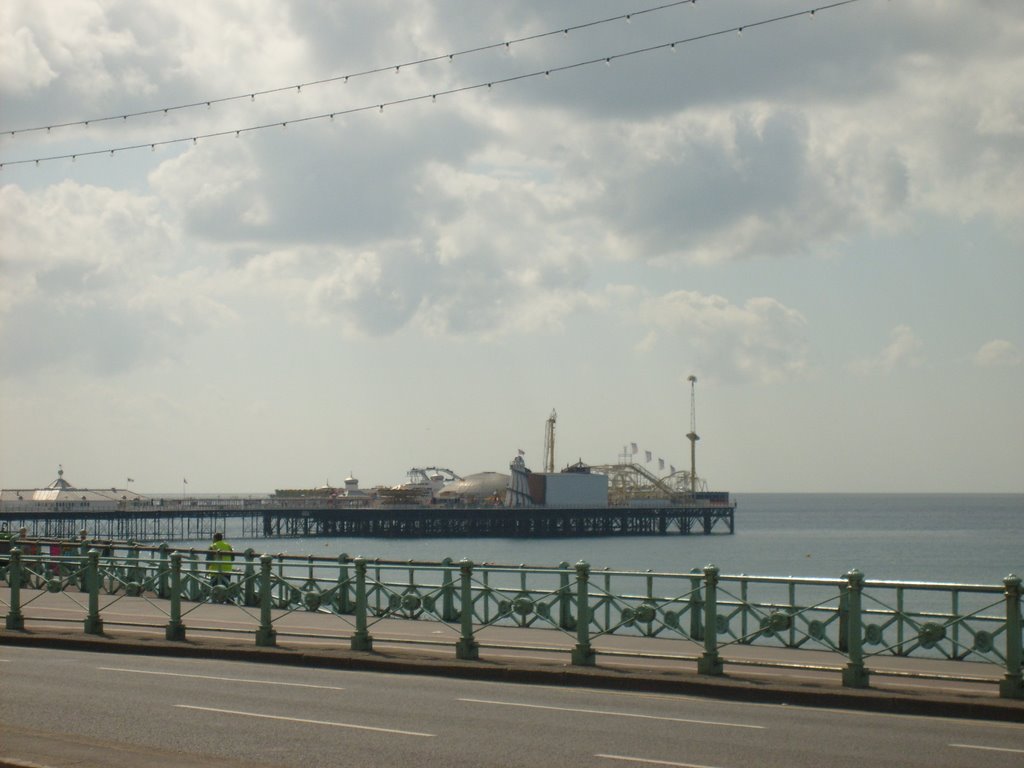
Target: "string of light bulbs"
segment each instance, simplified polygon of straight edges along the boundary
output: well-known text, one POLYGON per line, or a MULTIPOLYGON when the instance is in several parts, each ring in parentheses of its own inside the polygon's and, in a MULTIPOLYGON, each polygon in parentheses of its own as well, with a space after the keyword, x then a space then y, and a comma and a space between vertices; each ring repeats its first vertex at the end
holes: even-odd
POLYGON ((50 132, 57 129, 116 121, 125 122, 132 118, 162 114, 242 100, 255 101, 256 97, 293 91, 300 93, 305 88, 339 82, 347 83, 351 79, 387 72, 399 73, 402 69, 445 60, 452 61, 457 57, 505 48, 554 36, 621 21, 629 21, 635 17, 658 12, 681 5, 696 4, 697 0, 674 0, 660 5, 596 20, 589 21, 544 32, 405 62, 289 85, 247 92, 230 96, 207 99, 181 104, 99 117, 0 131, 0 135, 12 136, 36 132, 50 132))
POLYGON ((536 78, 549 77, 553 74, 604 63, 609 65, 615 60, 646 54, 660 50, 673 50, 681 46, 716 37, 732 34, 742 34, 745 30, 803 17, 814 18, 817 13, 856 3, 862 0, 838 0, 833 3, 672 41, 521 74, 388 101, 285 120, 279 120, 241 128, 218 131, 171 139, 33 158, 5 161, 0 161, 0 167, 29 164, 68 159, 74 161, 81 157, 108 154, 112 156, 119 152, 161 147, 191 142, 194 146, 200 140, 232 136, 239 137, 243 134, 274 128, 285 128, 289 125, 321 120, 333 120, 338 117, 376 110, 383 113, 386 108, 423 101, 437 102, 437 98, 536 78))

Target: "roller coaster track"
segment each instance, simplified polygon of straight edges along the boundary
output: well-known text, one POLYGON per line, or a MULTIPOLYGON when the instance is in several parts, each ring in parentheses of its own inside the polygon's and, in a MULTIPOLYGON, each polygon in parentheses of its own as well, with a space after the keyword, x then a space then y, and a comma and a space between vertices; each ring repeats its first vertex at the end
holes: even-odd
MULTIPOLYGON (((596 465, 590 467, 592 472, 606 475, 609 479, 609 501, 613 504, 620 504, 632 499, 641 499, 662 498, 674 503, 684 502, 690 500, 690 473, 682 469, 661 479, 642 465, 635 463, 628 464, 596 465)), ((699 491, 707 491, 706 481, 698 477, 697 486, 699 491)))

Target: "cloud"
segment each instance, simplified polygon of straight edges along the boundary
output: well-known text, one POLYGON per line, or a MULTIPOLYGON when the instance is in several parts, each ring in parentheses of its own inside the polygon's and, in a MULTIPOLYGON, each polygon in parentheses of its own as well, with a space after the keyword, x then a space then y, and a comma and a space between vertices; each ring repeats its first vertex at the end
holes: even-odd
MULTIPOLYGON (((552 328, 600 303, 607 273, 631 264, 667 270, 760 257, 779 259, 831 253, 852 237, 899 228, 921 212, 994 217, 1012 228, 1024 189, 1024 117, 1020 110, 1023 27, 980 5, 969 11, 921 1, 886 10, 884 25, 873 11, 850 7, 810 22, 774 25, 732 36, 531 81, 317 123, 303 124, 111 159, 126 178, 117 193, 120 207, 148 213, 126 233, 97 195, 89 201, 105 213, 71 233, 89 254, 98 245, 122 266, 100 269, 92 263, 13 272, 24 282, 13 302, 35 301, 37 281, 80 286, 63 294, 78 302, 127 271, 122 242, 148 254, 174 251, 176 260, 133 259, 136 291, 200 283, 202 296, 231 315, 224 301, 274 300, 269 285, 288 295, 292 319, 380 337, 411 327, 436 336, 482 337, 552 328), (952 23, 961 31, 952 44, 944 32, 952 23)), ((67 14, 36 13, 28 2, 4 6, 20 91, 9 93, 14 115, 58 103, 64 118, 153 103, 138 96, 155 91, 163 104, 250 91, 452 51, 592 19, 597 15, 589 3, 524 8, 480 7, 465 24, 452 24, 453 4, 422 0, 414 6, 326 6, 236 1, 195 9, 150 3, 96 3, 69 2, 67 14)), ((265 123, 485 80, 719 29, 763 13, 755 3, 729 7, 680 8, 489 52, 231 103, 30 138, 42 149, 150 140, 265 123)), ((803 352, 769 363, 763 351, 744 365, 755 380, 800 367, 803 352)), ((88 211, 68 193, 46 198, 51 221, 79 221, 88 211)), ((774 327, 789 333, 800 324, 780 319, 774 327)), ((743 306, 765 322, 767 307, 743 306)), ((99 166, 91 159, 77 166, 91 175, 99 166)))
POLYGON ((690 356, 692 368, 711 378, 769 384, 800 377, 808 373, 810 353, 805 334, 806 320, 802 314, 769 297, 751 298, 741 306, 716 295, 705 295, 691 291, 677 291, 646 299, 640 304, 640 321, 644 330, 637 349, 645 353, 671 354, 677 357, 690 356))
POLYGON ((43 368, 87 369, 93 372, 115 373, 174 355, 182 340, 216 323, 229 321, 233 313, 213 298, 202 268, 191 269, 174 226, 164 218, 156 199, 122 191, 65 181, 33 193, 9 184, 0 188, 0 248, 5 256, 0 265, 0 345, 5 351, 5 375, 30 375, 43 368))
POLYGON ((974 356, 974 363, 981 367, 1012 367, 1024 364, 1024 354, 1016 345, 1009 341, 1001 339, 995 339, 987 342, 981 346, 974 356))
POLYGON ((905 325, 898 325, 891 330, 890 335, 891 341, 876 357, 866 358, 851 363, 849 367, 852 371, 861 375, 887 374, 901 367, 919 365, 923 359, 919 353, 923 345, 911 327, 905 325))
POLYGON ((3 23, 0 35, 0 88, 9 93, 22 94, 48 84, 56 75, 37 45, 34 33, 30 29, 23 27, 14 29, 3 23))

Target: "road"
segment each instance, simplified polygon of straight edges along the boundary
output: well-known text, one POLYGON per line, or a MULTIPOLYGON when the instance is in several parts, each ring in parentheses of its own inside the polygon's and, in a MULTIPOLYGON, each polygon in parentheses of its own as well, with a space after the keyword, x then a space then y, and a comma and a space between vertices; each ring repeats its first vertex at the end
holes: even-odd
POLYGON ((938 768, 978 765, 994 768, 1024 765, 1024 724, 989 722, 733 702, 683 696, 274 665, 258 663, 72 651, 38 647, 0 646, 0 757, 58 767, 119 766, 281 766, 299 768, 322 766, 424 767, 541 766, 673 766, 719 768, 883 767, 938 768))

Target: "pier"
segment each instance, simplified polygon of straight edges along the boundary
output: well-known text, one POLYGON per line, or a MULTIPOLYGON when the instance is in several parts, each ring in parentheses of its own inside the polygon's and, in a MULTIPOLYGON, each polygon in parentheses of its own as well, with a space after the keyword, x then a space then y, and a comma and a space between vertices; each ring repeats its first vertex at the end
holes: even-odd
POLYGON ((733 534, 735 503, 711 503, 700 498, 691 505, 591 507, 451 507, 440 505, 412 506, 345 506, 327 499, 231 499, 170 500, 160 499, 121 502, 7 503, 0 506, 0 524, 13 532, 24 526, 33 537, 73 539, 84 529, 93 538, 147 542, 205 539, 219 530, 240 538, 333 537, 522 537, 526 538, 643 535, 733 534))

